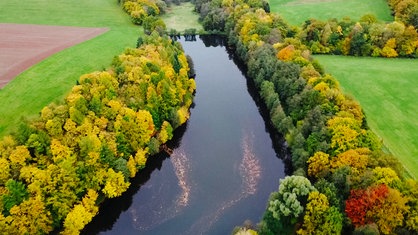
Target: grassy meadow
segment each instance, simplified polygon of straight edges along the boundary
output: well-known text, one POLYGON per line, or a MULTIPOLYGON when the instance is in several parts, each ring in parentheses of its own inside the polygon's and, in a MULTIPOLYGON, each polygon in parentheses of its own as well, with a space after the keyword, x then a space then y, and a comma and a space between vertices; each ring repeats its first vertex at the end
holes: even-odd
POLYGON ((0 137, 14 130, 22 118, 26 118, 37 115, 44 106, 54 101, 60 101, 76 82, 80 75, 109 67, 113 57, 119 54, 127 47, 135 47, 137 37, 142 33, 140 28, 132 24, 129 17, 122 10, 115 0, 74 0, 70 1, 62 0, 49 1, 45 0, 27 0, 23 1, 0 1, 0 23, 10 23, 33 24, 90 27, 108 27, 109 31, 97 37, 62 51, 33 66, 18 76, 0 91, 0 137))
POLYGON ((359 101, 366 114, 368 123, 373 130, 383 141, 385 145, 393 154, 399 158, 411 176, 418 179, 418 136, 418 130, 417 119, 418 103, 416 99, 418 94, 418 60, 406 59, 365 58, 321 55, 322 56, 315 56, 325 68, 327 73, 333 74, 339 81, 345 93, 350 94, 359 101))
POLYGON ((393 18, 390 14, 390 10, 386 0, 371 0, 367 1, 361 0, 269 0, 270 7, 272 12, 279 13, 288 23, 299 26, 302 25, 305 20, 312 18, 323 20, 327 20, 333 18, 341 19, 347 16, 354 20, 359 20, 364 14, 374 14, 380 21, 393 21, 393 18))
POLYGON ((167 11, 162 17, 167 27, 167 30, 174 29, 178 31, 178 32, 182 32, 186 29, 194 28, 198 31, 203 30, 202 25, 198 21, 199 16, 194 10, 194 5, 190 2, 186 2, 179 5, 171 5, 167 11))

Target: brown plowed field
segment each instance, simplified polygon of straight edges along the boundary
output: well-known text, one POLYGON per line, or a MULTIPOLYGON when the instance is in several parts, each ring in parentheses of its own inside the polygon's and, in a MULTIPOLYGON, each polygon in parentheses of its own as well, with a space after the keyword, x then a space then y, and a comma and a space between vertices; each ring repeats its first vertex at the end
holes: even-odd
POLYGON ((30 25, 14 24, 0 24, 0 88, 4 87, 9 81, 28 68, 51 55, 64 49, 82 42, 97 36, 107 31, 107 28, 87 28, 63 26, 30 25))

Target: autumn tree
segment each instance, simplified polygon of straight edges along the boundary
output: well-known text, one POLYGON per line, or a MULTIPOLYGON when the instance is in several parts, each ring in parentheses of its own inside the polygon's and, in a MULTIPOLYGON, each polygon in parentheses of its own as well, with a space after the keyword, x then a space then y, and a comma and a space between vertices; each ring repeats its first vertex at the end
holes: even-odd
POLYGON ((361 172, 365 170, 368 164, 369 155, 372 154, 370 150, 366 148, 359 148, 357 149, 351 149, 339 154, 331 160, 330 164, 333 172, 334 171, 341 167, 347 166, 351 167, 352 171, 357 171, 352 173, 357 173, 361 172))
POLYGON ((99 208, 96 206, 96 202, 98 195, 96 191, 92 190, 88 190, 88 191, 80 203, 74 206, 74 207, 67 215, 64 222, 64 229, 61 234, 65 235, 78 234, 82 228, 83 229, 86 224, 88 224, 97 213, 99 208))
POLYGON ((326 176, 329 172, 330 168, 330 164, 329 155, 325 153, 321 152, 316 152, 313 156, 309 158, 308 162, 308 175, 317 178, 322 178, 326 176))
POLYGON ((336 154, 344 152, 350 149, 354 149, 362 146, 359 140, 360 136, 366 133, 365 131, 361 129, 360 124, 357 120, 349 117, 342 117, 336 116, 328 121, 328 127, 332 135, 331 140, 331 147, 336 154))
POLYGON ((27 234, 48 233, 52 231, 52 219, 51 214, 46 207, 45 203, 42 200, 41 196, 38 196, 30 198, 18 206, 14 206, 10 211, 10 215, 13 219, 10 225, 10 231, 17 232, 20 234, 27 234))
POLYGON ((390 188, 383 184, 377 186, 373 186, 366 189, 351 190, 350 196, 346 202, 346 206, 345 211, 350 219, 352 224, 356 227, 372 223, 375 223, 383 234, 391 234, 397 226, 403 225, 404 215, 407 212, 408 208, 406 204, 408 200, 402 196, 402 195, 398 190, 390 188))
POLYGON ((328 201, 327 197, 323 194, 316 191, 312 191, 314 192, 309 193, 308 202, 306 206, 304 218, 302 228, 297 231, 297 234, 340 234, 342 230, 343 224, 343 217, 336 207, 330 207, 328 201))
POLYGON ((105 195, 110 198, 113 198, 121 195, 128 188, 130 184, 129 182, 125 182, 125 178, 121 172, 116 172, 111 168, 107 170, 106 182, 104 187, 102 190, 105 195))

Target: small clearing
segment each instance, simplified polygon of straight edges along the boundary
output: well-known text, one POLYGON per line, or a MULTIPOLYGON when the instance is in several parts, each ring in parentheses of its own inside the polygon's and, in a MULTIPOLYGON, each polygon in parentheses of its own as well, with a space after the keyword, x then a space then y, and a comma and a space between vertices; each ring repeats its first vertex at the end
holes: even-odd
POLYGON ((179 32, 184 32, 185 29, 189 29, 193 28, 198 31, 203 30, 202 26, 198 21, 199 16, 194 10, 194 5, 190 2, 186 2, 179 5, 174 5, 170 6, 166 13, 162 17, 166 25, 168 30, 173 29, 179 32))

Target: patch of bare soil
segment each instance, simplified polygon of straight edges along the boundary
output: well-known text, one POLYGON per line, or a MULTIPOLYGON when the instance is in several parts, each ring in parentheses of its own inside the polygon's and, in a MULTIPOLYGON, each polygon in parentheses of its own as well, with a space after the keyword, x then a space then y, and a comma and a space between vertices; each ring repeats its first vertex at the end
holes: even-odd
POLYGON ((18 24, 0 24, 0 88, 4 87, 7 83, 19 74, 33 65, 41 61, 49 56, 62 50, 97 36, 107 31, 107 28, 90 28, 63 26, 30 25, 18 24))

